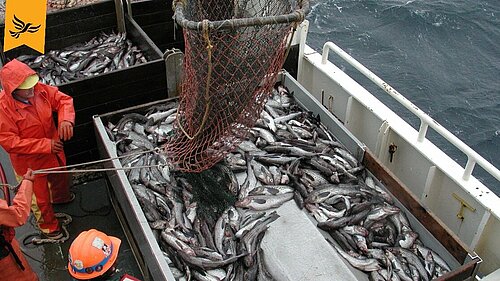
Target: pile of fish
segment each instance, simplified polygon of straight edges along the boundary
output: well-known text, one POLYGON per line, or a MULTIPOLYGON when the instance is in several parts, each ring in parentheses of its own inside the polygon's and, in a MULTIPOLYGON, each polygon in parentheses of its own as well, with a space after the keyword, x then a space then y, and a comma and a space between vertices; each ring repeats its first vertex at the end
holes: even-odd
POLYGON ((151 107, 145 114, 127 113, 115 124, 107 123, 107 131, 110 139, 115 142, 124 167, 138 167, 127 172, 128 179, 154 233, 177 280, 273 280, 264 266, 264 257, 259 245, 269 224, 279 216, 271 210, 294 198, 298 207, 308 211, 318 222, 318 227, 328 232, 335 241, 332 245, 351 265, 368 273, 372 280, 429 280, 451 270, 434 251, 425 247, 401 210, 393 205, 393 198, 369 176, 362 165, 332 136, 324 125, 310 113, 304 111, 294 102, 293 97, 285 87, 277 86, 265 106, 260 118, 246 140, 242 141, 236 151, 227 155, 225 161, 216 165, 226 168, 232 179, 228 189, 239 199, 216 220, 206 220, 197 215, 197 202, 193 202, 192 187, 182 174, 176 172, 159 148, 173 135, 177 104, 173 103, 151 107))
POLYGON ((47 9, 48 11, 55 10, 59 10, 80 6, 89 5, 103 0, 47 0, 47 9))
MULTIPOLYGON (((69 8, 87 5, 102 1, 104 0, 47 0, 47 12, 69 8)), ((0 0, 0 22, 4 23, 5 11, 5 0, 0 0)))
POLYGON ((5 19, 5 12, 6 4, 5 0, 0 0, 0 22, 3 23, 4 23, 5 19))
MULTIPOLYGON (((277 213, 251 212, 232 206, 226 209, 219 218, 202 217, 197 214, 198 203, 193 200, 193 188, 190 183, 172 170, 163 154, 156 150, 161 143, 165 142, 171 131, 178 104, 172 103, 152 108, 145 116, 135 113, 127 114, 115 124, 108 123, 110 139, 116 142, 118 154, 123 157, 121 161, 123 167, 144 167, 130 170, 127 175, 134 192, 153 231, 157 237, 158 242, 163 250, 172 272, 177 280, 224 280, 256 280, 257 276, 262 280, 273 280, 264 267, 263 256, 260 250, 260 242, 269 224, 278 218, 277 213)), ((239 183, 232 172, 224 165, 220 165, 232 179, 231 189, 235 195, 239 183)))
POLYGON ((16 58, 27 64, 38 73, 43 83, 54 85, 60 85, 71 81, 78 80, 123 68, 147 62, 147 60, 143 53, 127 38, 126 33, 113 33, 108 34, 102 33, 85 43, 75 44, 62 50, 52 50, 43 55, 38 56, 34 55, 23 55, 16 58))

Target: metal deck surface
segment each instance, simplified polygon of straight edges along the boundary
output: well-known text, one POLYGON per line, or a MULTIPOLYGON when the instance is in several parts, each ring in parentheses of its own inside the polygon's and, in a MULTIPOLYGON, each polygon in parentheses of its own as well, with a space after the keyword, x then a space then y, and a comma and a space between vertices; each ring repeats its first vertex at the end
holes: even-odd
POLYGON ((68 253, 68 249, 72 242, 80 232, 93 228, 102 231, 106 234, 120 238, 122 241, 117 262, 117 271, 110 280, 119 280, 122 275, 126 273, 135 277, 142 279, 142 276, 138 266, 108 197, 106 180, 103 178, 76 186, 72 188, 76 195, 75 201, 69 204, 54 207, 55 212, 65 212, 73 217, 72 223, 67 227, 70 234, 70 239, 63 243, 59 244, 47 244, 36 246, 32 244, 23 245, 23 240, 29 241, 31 235, 39 233, 35 226, 34 218, 31 214, 27 224, 16 229, 16 236, 30 264, 41 280, 56 280, 60 281, 73 280, 67 271, 68 253))
POLYGON ((26 224, 16 229, 16 236, 20 244, 25 255, 33 269, 37 274, 41 281, 46 280, 73 280, 69 274, 67 269, 68 259, 68 250, 71 243, 80 232, 93 228, 102 231, 106 234, 120 238, 122 242, 117 262, 117 271, 110 280, 119 280, 122 275, 126 273, 135 277, 142 279, 141 273, 112 206, 108 196, 106 179, 102 178, 76 186, 72 188, 76 195, 75 201, 69 204, 54 207, 54 212, 63 212, 72 216, 73 220, 68 226, 68 230, 70 234, 70 239, 63 243, 59 244, 47 244, 36 246, 32 244, 23 245, 23 240, 29 241, 32 234, 38 233, 38 231, 34 226, 34 218, 32 214, 26 224))
MULTIPOLYGON (((26 224, 16 229, 16 235, 22 250, 31 266, 41 281, 59 281, 74 280, 67 271, 68 255, 68 250, 72 242, 80 232, 93 228, 112 236, 122 239, 116 266, 118 271, 109 280, 119 280, 122 275, 126 273, 143 281, 143 277, 111 203, 107 192, 108 184, 104 177, 74 186, 72 190, 76 195, 75 200, 69 204, 54 207, 55 212, 63 212, 72 216, 73 220, 68 227, 70 237, 66 242, 59 244, 47 244, 36 246, 30 243, 23 244, 23 240, 30 241, 32 236, 38 234, 33 215, 31 214, 26 224)), ((16 183, 13 171, 7 154, 0 147, 0 161, 10 184, 16 183)))

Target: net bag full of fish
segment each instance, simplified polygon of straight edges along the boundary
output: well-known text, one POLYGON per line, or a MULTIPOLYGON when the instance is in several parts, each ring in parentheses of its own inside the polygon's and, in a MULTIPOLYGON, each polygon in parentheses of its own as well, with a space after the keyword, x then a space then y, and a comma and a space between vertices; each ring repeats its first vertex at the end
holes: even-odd
POLYGON ((278 72, 282 67, 287 49, 296 26, 304 19, 308 6, 308 0, 291 1, 281 0, 264 1, 260 0, 202 0, 173 1, 176 22, 183 27, 185 43, 185 53, 184 70, 175 133, 166 144, 165 151, 178 170, 186 172, 198 172, 208 169, 221 160, 230 151, 234 149, 247 134, 258 118, 277 76, 278 72))

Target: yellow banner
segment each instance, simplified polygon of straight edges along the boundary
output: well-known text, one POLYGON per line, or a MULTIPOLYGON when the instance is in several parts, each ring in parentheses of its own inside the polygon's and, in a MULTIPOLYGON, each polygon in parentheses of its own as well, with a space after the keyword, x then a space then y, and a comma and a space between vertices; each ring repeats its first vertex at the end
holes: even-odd
POLYGON ((41 53, 44 53, 46 20, 46 12, 47 0, 7 0, 5 10, 4 50, 4 52, 22 45, 24 44, 29 47, 41 53))

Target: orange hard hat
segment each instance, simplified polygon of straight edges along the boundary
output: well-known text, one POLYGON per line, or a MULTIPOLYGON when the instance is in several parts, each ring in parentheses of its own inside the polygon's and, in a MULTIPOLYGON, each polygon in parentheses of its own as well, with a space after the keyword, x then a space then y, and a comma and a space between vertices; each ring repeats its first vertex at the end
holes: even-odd
POLYGON ((81 232, 72 243, 69 249, 69 257, 68 270, 71 276, 77 279, 84 280, 91 279, 102 275, 108 271, 116 261, 118 254, 121 240, 115 237, 109 236, 102 232, 95 229, 89 229, 91 230, 81 232))

